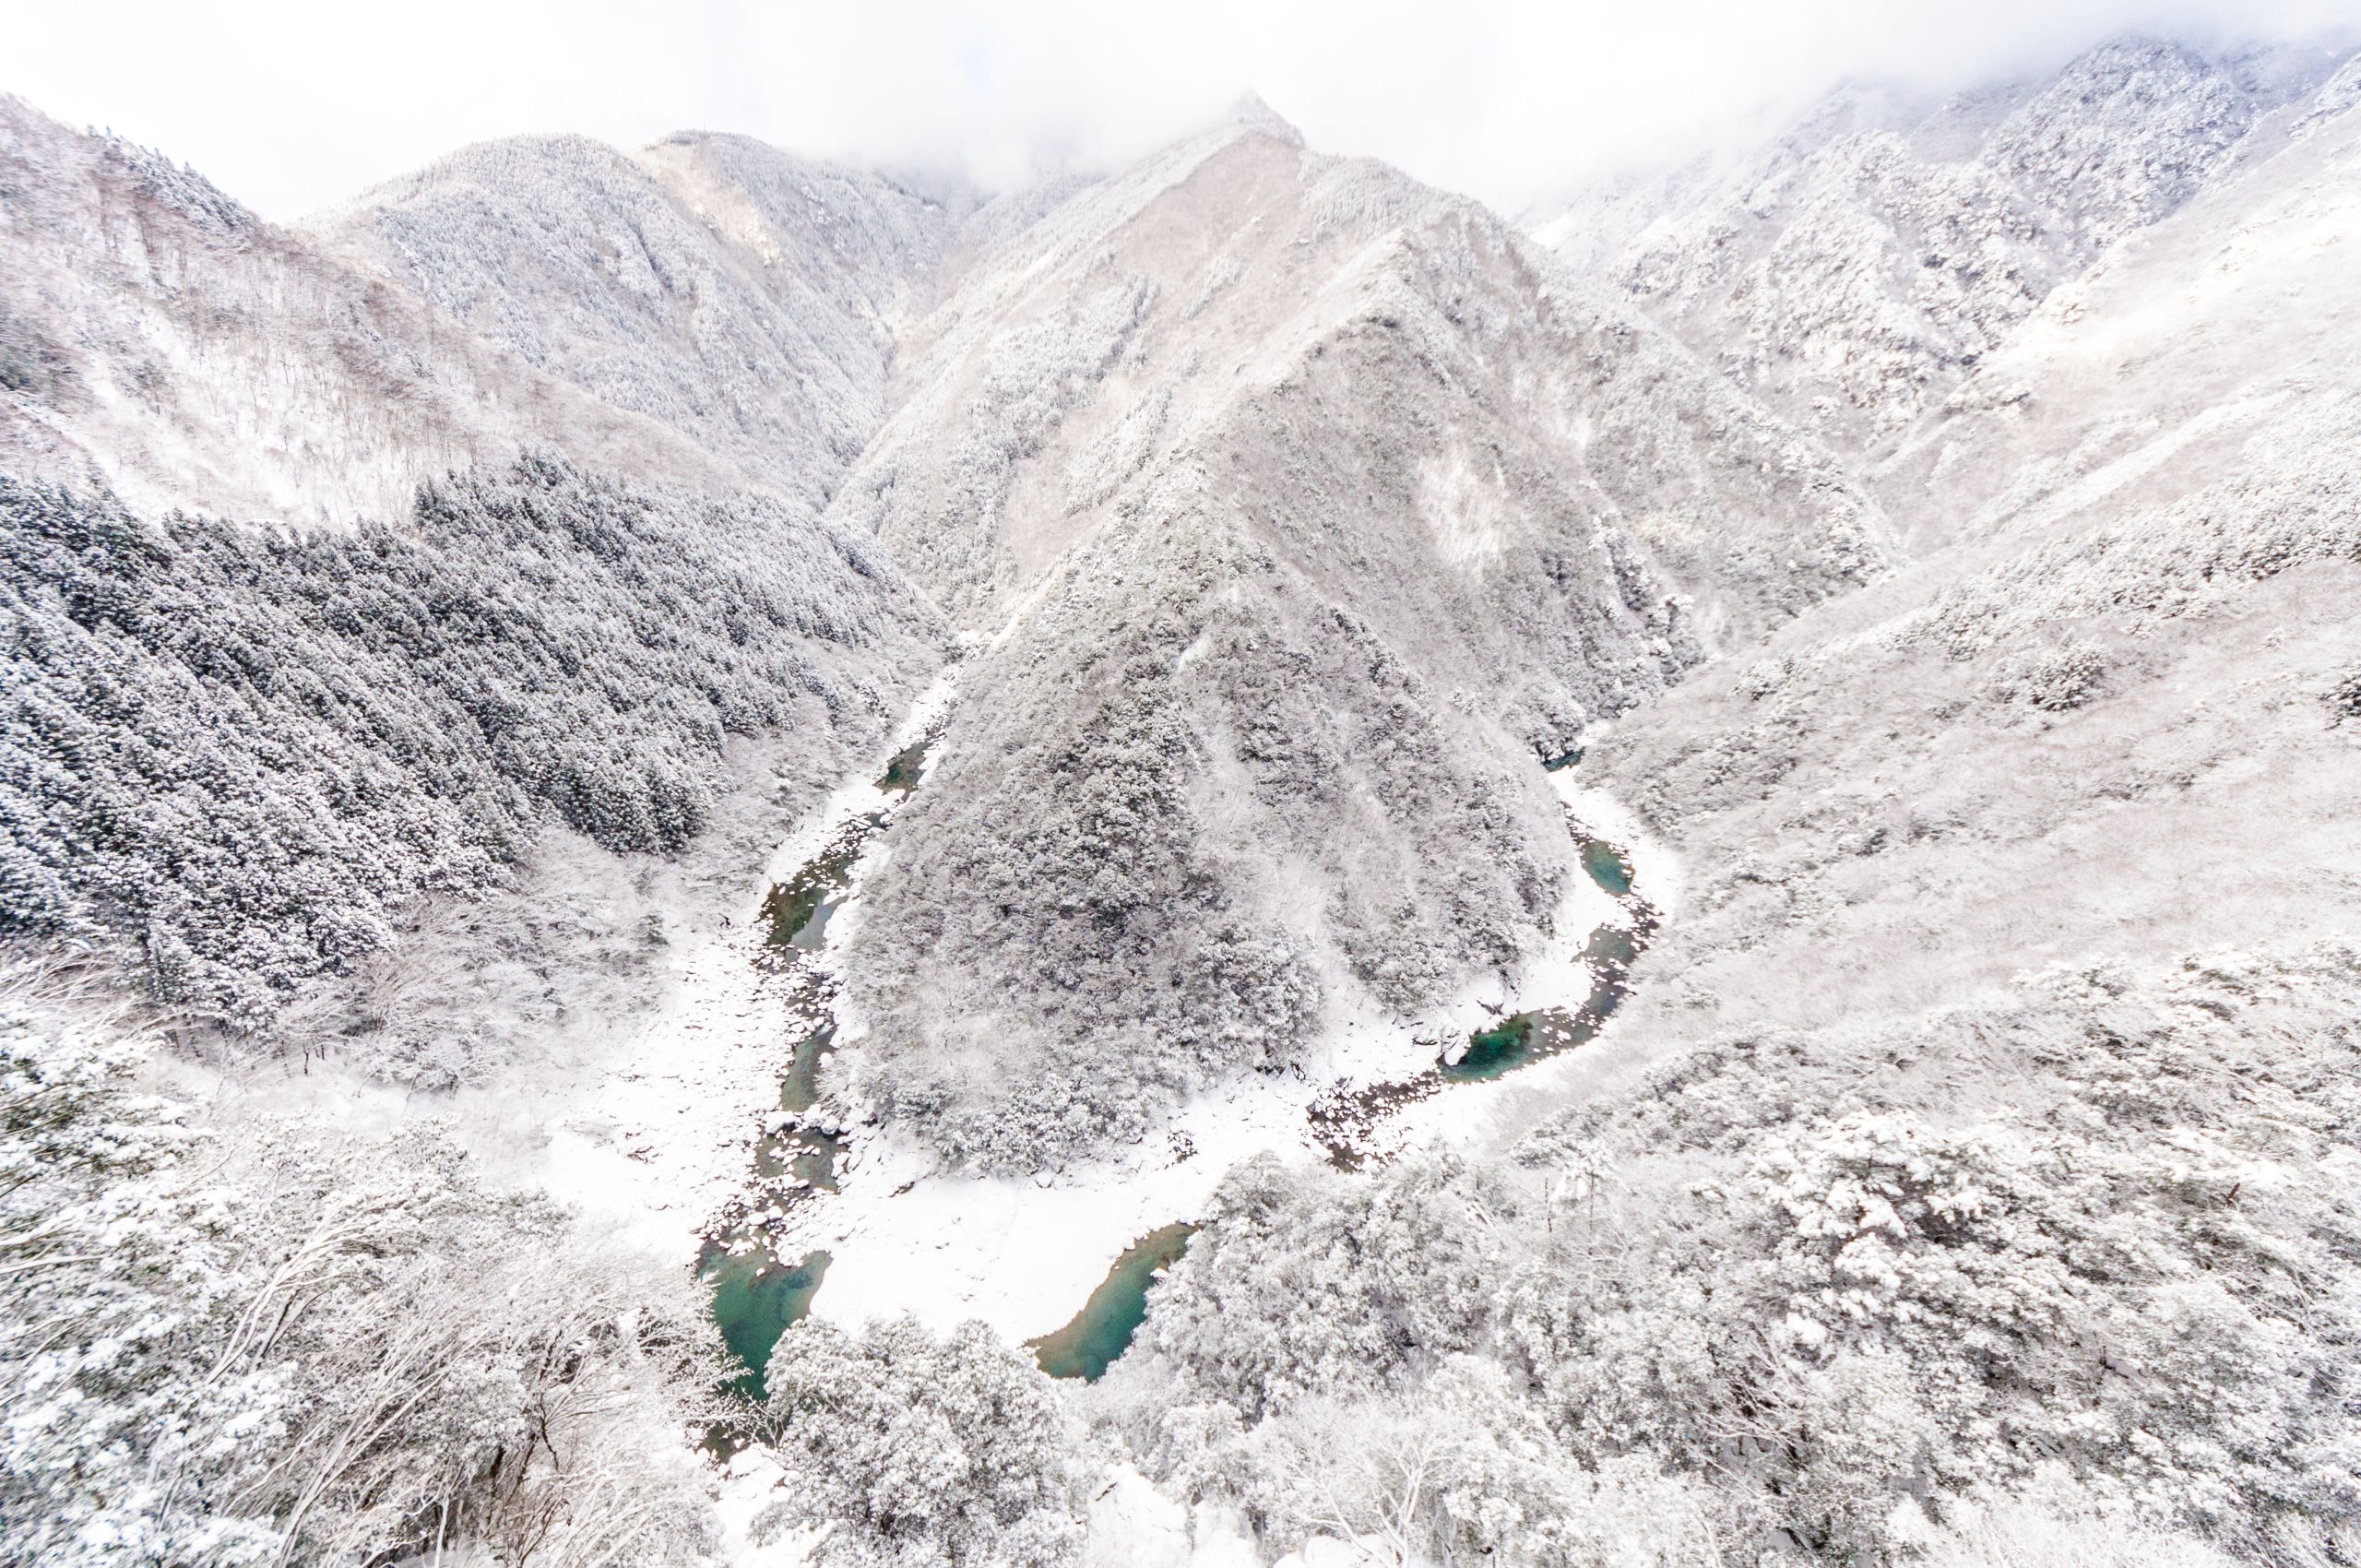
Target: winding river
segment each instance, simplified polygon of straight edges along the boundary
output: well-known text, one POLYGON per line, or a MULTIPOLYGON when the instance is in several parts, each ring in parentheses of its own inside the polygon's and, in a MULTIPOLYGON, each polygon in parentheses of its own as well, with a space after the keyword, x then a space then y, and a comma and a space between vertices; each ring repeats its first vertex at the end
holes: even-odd
POLYGON ((786 1218, 799 1203, 816 1194, 833 1193, 846 1133, 813 1115, 819 1100, 818 1074, 835 1047, 834 986, 812 960, 825 948, 827 924, 850 897, 856 866, 899 802, 911 795, 923 771, 928 742, 923 737, 895 754, 875 787, 883 803, 848 818, 831 832, 819 851, 768 890, 761 908, 765 939, 757 960, 787 982, 790 1014, 804 1026, 780 1082, 777 1105, 781 1116, 755 1144, 750 1195, 730 1206, 699 1253, 697 1275, 714 1289, 714 1315, 729 1348, 745 1370, 730 1387, 757 1403, 766 1396, 764 1371, 780 1335, 808 1313, 832 1259, 826 1251, 810 1251, 790 1263, 785 1259, 786 1218))
MULTIPOLYGON (((836 1048, 835 983, 820 962, 833 917, 854 897, 861 859, 925 775, 929 740, 924 737, 894 754, 869 801, 831 829, 819 849, 770 887, 762 906, 765 938, 758 960, 785 985, 798 1039, 779 1087, 775 1118, 756 1143, 748 1189, 721 1214, 697 1260, 698 1273, 714 1289, 714 1313, 731 1351, 746 1369, 731 1387, 756 1401, 765 1396, 764 1370, 780 1336, 811 1310, 832 1261, 828 1251, 795 1246, 799 1215, 834 1193, 852 1133, 825 1116, 819 1077, 836 1048)), ((1360 1168, 1380 1158, 1371 1134, 1411 1105, 1462 1086, 1491 1082, 1595 1039, 1629 992, 1631 968, 1658 925, 1658 910, 1634 887, 1639 878, 1628 850, 1590 831, 1568 807, 1567 821, 1584 873, 1612 903, 1613 915, 1592 930, 1576 960, 1588 990, 1568 1001, 1522 1008, 1435 1045, 1434 1065, 1406 1079, 1340 1084, 1303 1106, 1304 1136, 1341 1168, 1360 1168)), ((1144 1320, 1152 1288, 1180 1257, 1196 1225, 1180 1219, 1136 1237, 1064 1327, 1027 1342, 1044 1372, 1094 1381, 1122 1355, 1144 1320)), ((1579 752, 1548 762, 1552 773, 1579 760, 1579 752)))

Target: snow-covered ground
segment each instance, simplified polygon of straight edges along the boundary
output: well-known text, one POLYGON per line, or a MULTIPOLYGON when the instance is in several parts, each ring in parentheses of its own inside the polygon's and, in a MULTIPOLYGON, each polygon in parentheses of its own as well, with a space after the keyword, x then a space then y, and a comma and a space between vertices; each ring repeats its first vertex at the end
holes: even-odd
MULTIPOLYGON (((1167 1137, 1107 1161, 1026 1178, 980 1178, 944 1169, 931 1153, 893 1134, 856 1134, 837 1169, 838 1194, 815 1195, 790 1229, 797 1244, 828 1250, 833 1261, 813 1313, 849 1324, 908 1312, 938 1329, 978 1317, 1014 1341, 1047 1335, 1070 1320, 1122 1251, 1151 1229, 1202 1216, 1221 1176, 1239 1161, 1267 1152, 1291 1163, 1327 1158, 1306 1110, 1342 1081, 1357 1087, 1411 1080, 1435 1065, 1436 1045, 1522 1009, 1578 1005, 1593 986, 1582 948, 1600 924, 1630 924, 1631 908, 1583 877, 1566 894, 1549 939, 1511 985, 1477 986, 1414 1027, 1377 1016, 1345 1020, 1296 1074, 1242 1075, 1192 1099, 1173 1120, 1167 1137)), ((1403 1107, 1373 1131, 1371 1151, 1394 1153, 1423 1141, 1485 1144, 1501 1111, 1521 1099, 1560 1092, 1589 1069, 1577 1050, 1486 1082, 1458 1083, 1403 1107)), ((1557 774, 1552 784, 1577 819, 1624 846, 1637 840, 1636 826, 1616 803, 1557 774)), ((1666 858, 1644 845, 1633 853, 1641 887, 1661 910, 1672 881, 1666 858)), ((839 1053, 861 1049, 857 998, 838 1004, 839 1053)), ((858 871, 853 901, 831 927, 834 938, 859 919, 858 871)), ((781 878, 794 866, 790 854, 771 868, 781 878)))
POLYGON ((694 1255, 707 1221, 752 1174, 752 1142, 776 1106, 794 1047, 809 1029, 791 979, 759 963, 765 944, 762 905, 770 886, 813 855, 849 820, 893 808, 898 799, 876 785, 891 756, 928 732, 950 702, 953 677, 946 673, 918 696, 892 738, 777 847, 760 873, 752 877, 727 927, 683 939, 661 1000, 574 1108, 552 1118, 538 1179, 623 1241, 684 1261, 694 1255))
MULTIPOLYGON (((889 1132, 856 1129, 837 1167, 838 1194, 813 1194, 789 1224, 789 1249, 825 1248, 833 1260, 814 1313, 847 1324, 909 1312, 937 1329, 979 1317, 1012 1341, 1045 1335, 1068 1322, 1123 1249, 1150 1229, 1201 1215, 1224 1173, 1238 1162, 1265 1151, 1291 1163, 1327 1158, 1306 1110, 1343 1082, 1355 1087, 1408 1081, 1435 1065, 1437 1041, 1455 1039, 1516 1010, 1579 1004, 1592 984, 1581 950, 1598 925, 1630 923, 1631 909, 1583 877, 1567 893, 1549 939, 1510 985, 1478 985, 1414 1026, 1379 1016, 1343 1019, 1297 1074, 1241 1075, 1192 1099, 1162 1138, 1118 1158, 1030 1178, 979 1178, 943 1168, 931 1153, 889 1132)), ((686 1264, 719 1211, 755 1194, 753 1143, 772 1124, 795 1044, 822 1021, 793 978, 764 964, 763 897, 824 849, 847 823, 899 803, 876 782, 890 756, 934 729, 954 699, 952 674, 920 694, 895 734, 780 843, 749 883, 728 926, 682 939, 652 1012, 575 1101, 550 1117, 535 1176, 624 1247, 686 1264)), ((1393 1154, 1425 1141, 1482 1146, 1508 1110, 1527 1099, 1556 1099, 1591 1069, 1577 1050, 1489 1081, 1460 1083, 1396 1109, 1370 1134, 1370 1152, 1393 1154)), ((1551 783, 1574 817, 1632 855, 1642 891, 1661 911, 1672 892, 1672 866, 1615 802, 1560 773, 1551 783)), ((819 962, 830 966, 860 917, 863 856, 819 962)), ((857 996, 836 1001, 839 1054, 860 1051, 863 1028, 857 996)))

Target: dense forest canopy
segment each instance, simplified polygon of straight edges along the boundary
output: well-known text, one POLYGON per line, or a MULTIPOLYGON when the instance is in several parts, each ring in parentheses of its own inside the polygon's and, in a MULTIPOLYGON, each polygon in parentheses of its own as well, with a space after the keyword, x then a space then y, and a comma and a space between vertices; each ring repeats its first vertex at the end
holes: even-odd
POLYGON ((1946 97, 1853 83, 1761 138, 1570 187, 1513 220, 1368 160, 1323 155, 1259 103, 1113 172, 1076 169, 1001 194, 830 167, 731 136, 681 135, 634 154, 561 136, 469 148, 300 229, 269 225, 172 159, 0 104, 0 1564, 836 1568, 2319 1568, 2361 1560, 2361 62, 2347 38, 2270 46, 2123 37, 2042 74, 1946 97), (1110 1351, 1086 1383, 1048 1376, 1062 1323, 1110 1351))
POLYGON ((885 663, 929 636, 929 613, 872 546, 755 495, 725 502, 602 480, 553 457, 529 457, 504 473, 454 475, 424 487, 411 517, 341 534, 285 534, 180 516, 142 522, 113 500, 0 480, 7 617, 6 730, 0 733, 0 917, 17 935, 134 948, 157 998, 243 1033, 262 1029, 306 982, 387 943, 407 905, 428 891, 477 889, 504 876, 544 822, 554 818, 613 851, 676 852, 698 833, 726 777, 729 742, 797 727, 874 724, 891 699, 885 663))

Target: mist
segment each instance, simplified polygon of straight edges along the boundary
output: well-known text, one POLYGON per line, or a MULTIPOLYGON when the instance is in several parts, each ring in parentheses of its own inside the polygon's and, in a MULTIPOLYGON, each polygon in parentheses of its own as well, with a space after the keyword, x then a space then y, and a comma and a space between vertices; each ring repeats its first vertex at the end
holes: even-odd
POLYGON ((269 218, 291 220, 474 140, 570 130, 631 148, 684 127, 745 132, 813 155, 1003 187, 1057 162, 1106 165, 1204 123, 1252 89, 1325 151, 1375 156, 1510 211, 1555 187, 1635 160, 1704 144, 1727 128, 1795 107, 1848 76, 1942 91, 2045 69, 2112 33, 2154 27, 2231 43, 2355 29, 2361 0, 1988 0, 1972 6, 1847 0, 1672 0, 1648 6, 1479 0, 1447 6, 1318 2, 1282 7, 1220 0, 1180 8, 1108 8, 1062 0, 1019 0, 983 10, 942 0, 872 8, 704 0, 675 6, 423 0, 397 8, 182 5, 143 0, 95 8, 10 4, 0 17, 0 86, 71 124, 110 128, 184 160, 269 218))

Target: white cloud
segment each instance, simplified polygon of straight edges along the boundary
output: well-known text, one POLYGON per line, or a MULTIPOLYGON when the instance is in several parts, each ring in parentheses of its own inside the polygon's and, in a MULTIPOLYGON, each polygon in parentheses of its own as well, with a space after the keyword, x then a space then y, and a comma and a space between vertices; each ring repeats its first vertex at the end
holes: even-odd
POLYGON ((1844 75, 1890 75, 1947 87, 2053 63, 2115 30, 2143 26, 2280 34, 2361 22, 2361 0, 1588 0, 1580 3, 1219 0, 1124 6, 1062 0, 824 5, 695 0, 658 6, 604 0, 409 0, 389 6, 0 0, 0 86, 71 122, 106 125, 187 160, 269 216, 291 218, 471 140, 528 131, 576 130, 629 147, 687 125, 746 131, 803 150, 876 162, 960 169, 989 184, 1011 181, 1047 157, 1123 158, 1203 121, 1251 86, 1298 123, 1317 148, 1383 157, 1425 178, 1512 206, 1574 172, 1704 135, 1749 110, 1797 101, 1844 75))

